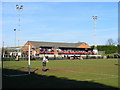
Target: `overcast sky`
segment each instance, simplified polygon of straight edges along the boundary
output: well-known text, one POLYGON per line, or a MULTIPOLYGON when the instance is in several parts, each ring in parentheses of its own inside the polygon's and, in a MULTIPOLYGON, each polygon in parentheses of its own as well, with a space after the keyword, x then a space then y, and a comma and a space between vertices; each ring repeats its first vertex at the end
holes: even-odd
POLYGON ((95 40, 94 39, 93 35, 94 35, 93 21, 92 16, 98 16, 96 27, 96 43, 99 45, 105 45, 108 39, 111 38, 115 40, 117 40, 118 34, 118 3, 116 2, 3 2, 2 5, 2 41, 4 41, 6 46, 15 46, 15 36, 16 38, 16 46, 18 42, 18 22, 18 12, 16 9, 16 4, 24 5, 23 6, 23 11, 22 9, 20 20, 21 20, 20 25, 21 25, 20 30, 20 45, 24 45, 28 40, 31 41, 37 41, 58 42, 66 42, 75 43, 80 41, 81 42, 85 42, 89 45, 93 45, 95 40), (17 29, 16 33, 16 37, 15 34, 14 29, 17 29))

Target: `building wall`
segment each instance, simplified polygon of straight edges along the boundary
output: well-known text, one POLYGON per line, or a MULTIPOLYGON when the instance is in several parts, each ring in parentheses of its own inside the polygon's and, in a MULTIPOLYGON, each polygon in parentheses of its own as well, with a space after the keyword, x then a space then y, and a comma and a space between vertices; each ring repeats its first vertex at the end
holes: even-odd
MULTIPOLYGON (((25 43, 25 45, 24 46, 26 45, 30 45, 30 50, 32 51, 30 53, 31 53, 31 55, 34 55, 35 52, 34 52, 34 50, 32 50, 32 48, 36 48, 30 43, 29 42, 25 43)), ((22 49, 24 52, 28 52, 28 47, 24 47, 22 49)), ((35 50, 36 51, 36 50, 35 50)), ((36 53, 37 53, 37 52, 36 53)))

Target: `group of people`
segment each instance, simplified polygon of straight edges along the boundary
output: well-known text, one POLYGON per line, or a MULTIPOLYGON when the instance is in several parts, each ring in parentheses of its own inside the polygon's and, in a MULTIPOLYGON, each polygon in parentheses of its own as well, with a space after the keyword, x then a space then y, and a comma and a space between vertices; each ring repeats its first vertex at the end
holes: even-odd
MULTIPOLYGON (((68 50, 60 49, 55 49, 51 48, 51 49, 40 48, 40 53, 43 53, 44 51, 44 53, 53 52, 57 51, 59 54, 63 54, 61 53, 65 54, 76 54, 74 53, 79 54, 86 54, 92 55, 96 54, 92 51, 86 51, 84 50, 80 51, 82 50, 78 50, 66 49, 68 50), (68 53, 66 53, 66 52, 67 52, 68 53)), ((52 53, 52 54, 53 54, 54 53, 52 53)))
POLYGON ((42 49, 41 47, 40 51, 43 52, 49 52, 47 51, 51 52, 54 52, 54 49, 42 49))
POLYGON ((69 59, 71 60, 80 59, 78 60, 83 60, 83 57, 81 56, 75 56, 74 54, 73 58, 71 55, 69 59))

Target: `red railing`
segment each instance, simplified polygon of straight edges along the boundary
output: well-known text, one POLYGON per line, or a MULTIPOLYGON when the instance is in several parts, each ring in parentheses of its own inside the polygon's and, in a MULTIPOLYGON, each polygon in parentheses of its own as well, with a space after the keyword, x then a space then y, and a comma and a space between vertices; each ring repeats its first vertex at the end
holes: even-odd
MULTIPOLYGON (((59 51, 58 54, 84 54, 86 55, 91 54, 95 54, 92 52, 88 52, 82 51, 84 52, 80 51, 59 51)), ((41 52, 40 50, 40 54, 54 54, 54 52, 46 51, 41 52)))

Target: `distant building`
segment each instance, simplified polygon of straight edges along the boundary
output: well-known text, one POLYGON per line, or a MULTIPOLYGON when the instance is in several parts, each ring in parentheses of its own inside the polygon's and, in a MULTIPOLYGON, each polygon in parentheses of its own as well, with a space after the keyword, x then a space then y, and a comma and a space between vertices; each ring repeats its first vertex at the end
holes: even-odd
MULTIPOLYGON (((92 54, 92 50, 93 50, 88 44, 83 42, 75 43, 68 43, 54 42, 50 42, 36 41, 28 41, 24 44, 26 45, 30 45, 31 55, 32 55, 36 56, 34 55, 46 54, 50 54, 59 55, 63 54, 65 55, 69 54, 74 55, 79 54, 79 55, 83 54, 81 55, 86 54, 92 54)), ((24 47, 22 48, 25 54, 26 53, 28 52, 28 47, 24 47)))

